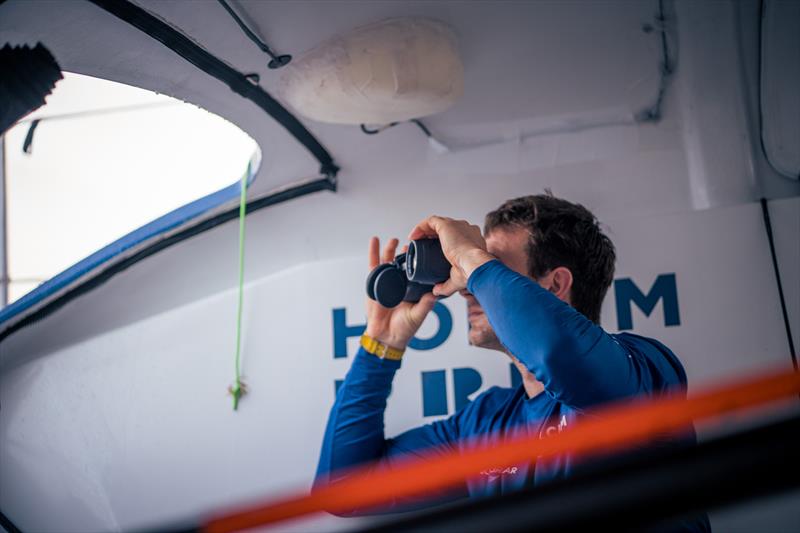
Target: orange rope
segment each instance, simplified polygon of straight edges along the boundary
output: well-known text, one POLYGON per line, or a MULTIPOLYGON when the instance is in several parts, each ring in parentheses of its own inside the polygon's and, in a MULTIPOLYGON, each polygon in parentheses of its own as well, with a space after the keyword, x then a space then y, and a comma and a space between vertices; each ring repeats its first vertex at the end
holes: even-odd
POLYGON ((425 460, 406 460, 402 466, 389 470, 371 471, 369 466, 356 468, 348 478, 335 484, 322 487, 309 494, 301 493, 213 518, 205 524, 204 530, 210 533, 225 533, 274 523, 321 511, 342 512, 384 504, 396 499, 452 487, 486 469, 534 460, 538 457, 560 454, 588 454, 603 453, 641 443, 666 433, 684 430, 693 422, 768 403, 800 393, 800 373, 784 371, 713 388, 689 398, 638 399, 600 408, 571 428, 541 439, 537 436, 511 438, 505 443, 482 447, 425 460))

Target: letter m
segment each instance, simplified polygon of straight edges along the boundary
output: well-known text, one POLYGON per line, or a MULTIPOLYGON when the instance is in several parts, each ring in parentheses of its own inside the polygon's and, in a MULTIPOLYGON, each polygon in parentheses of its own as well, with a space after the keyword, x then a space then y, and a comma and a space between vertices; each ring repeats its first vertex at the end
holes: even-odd
POLYGON ((659 300, 663 300, 663 310, 665 326, 675 326, 680 325, 680 320, 675 273, 658 275, 648 294, 644 294, 630 278, 622 278, 614 281, 618 326, 619 330, 628 330, 633 329, 631 302, 635 304, 647 317, 651 314, 659 300))

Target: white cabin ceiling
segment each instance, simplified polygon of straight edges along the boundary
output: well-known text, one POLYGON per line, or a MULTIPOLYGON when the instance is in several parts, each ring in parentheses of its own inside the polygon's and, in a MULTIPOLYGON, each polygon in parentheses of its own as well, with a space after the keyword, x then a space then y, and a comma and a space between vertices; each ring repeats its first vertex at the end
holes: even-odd
MULTIPOLYGON (((634 113, 652 104, 657 93, 661 44, 658 32, 643 32, 643 25, 652 23, 659 6, 656 1, 552 2, 391 1, 373 2, 329 1, 242 1, 231 4, 275 52, 298 55, 335 34, 369 22, 395 16, 423 16, 441 20, 455 28, 465 68, 465 95, 451 110, 425 120, 435 133, 450 140, 473 142, 516 134, 567 117, 634 113)), ((139 86, 195 103, 234 122, 252 136, 263 149, 266 164, 253 189, 255 195, 315 175, 319 165, 271 117, 152 38, 88 2, 10 0, 0 7, 0 36, 12 44, 43 42, 53 53, 63 69, 139 86)), ((188 2, 146 0, 137 3, 195 40, 198 44, 243 73, 258 72, 263 87, 276 98, 281 72, 267 69, 268 57, 249 41, 216 0, 188 2)), ((347 168, 359 158, 360 147, 341 135, 343 127, 302 121, 317 136, 343 170, 340 178, 346 180, 347 168)))

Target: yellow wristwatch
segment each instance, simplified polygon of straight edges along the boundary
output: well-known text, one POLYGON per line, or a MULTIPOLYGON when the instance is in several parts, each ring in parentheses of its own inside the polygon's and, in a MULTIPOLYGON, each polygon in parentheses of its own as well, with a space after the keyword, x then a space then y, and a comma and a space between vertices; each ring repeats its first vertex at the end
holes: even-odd
POLYGON ((398 349, 387 345, 375 339, 368 335, 364 334, 361 338, 360 344, 367 352, 376 356, 382 359, 396 360, 397 361, 401 360, 406 349, 398 349))

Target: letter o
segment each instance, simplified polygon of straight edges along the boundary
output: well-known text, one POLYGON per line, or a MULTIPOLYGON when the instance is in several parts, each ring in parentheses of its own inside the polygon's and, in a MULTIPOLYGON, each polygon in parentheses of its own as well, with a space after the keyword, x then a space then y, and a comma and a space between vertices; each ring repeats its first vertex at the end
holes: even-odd
POLYGON ((409 343, 409 347, 419 351, 430 350, 438 347, 446 341, 452 330, 453 321, 451 313, 446 306, 439 302, 434 305, 433 311, 438 318, 439 326, 435 334, 431 337, 427 339, 420 339, 416 337, 412 338, 409 343))

